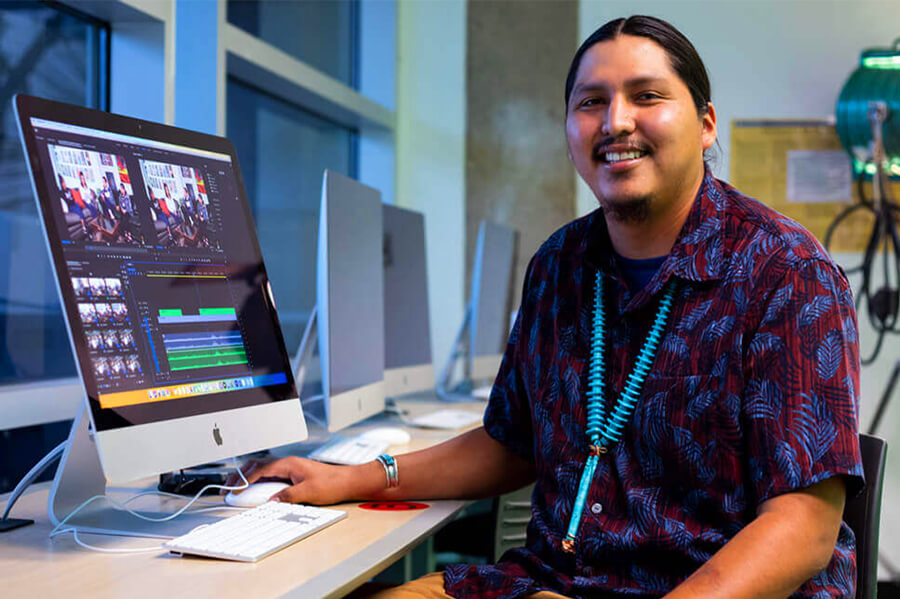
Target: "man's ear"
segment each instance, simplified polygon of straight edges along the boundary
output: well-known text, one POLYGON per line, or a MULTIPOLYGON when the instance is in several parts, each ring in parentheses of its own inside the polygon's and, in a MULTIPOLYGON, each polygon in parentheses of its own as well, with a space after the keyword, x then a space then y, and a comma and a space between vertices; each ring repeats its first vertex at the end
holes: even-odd
POLYGON ((701 116, 701 131, 702 147, 704 151, 710 148, 715 142, 717 138, 717 119, 715 109, 712 103, 708 101, 707 106, 707 112, 701 116))

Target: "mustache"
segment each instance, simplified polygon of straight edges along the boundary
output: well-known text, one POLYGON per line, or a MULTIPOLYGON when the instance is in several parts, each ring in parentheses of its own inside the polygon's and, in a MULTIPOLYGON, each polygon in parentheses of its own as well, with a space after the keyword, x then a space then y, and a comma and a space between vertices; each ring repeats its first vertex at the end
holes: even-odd
POLYGON ((648 145, 639 140, 619 139, 613 137, 609 137, 601 140, 596 143, 593 148, 594 155, 599 154, 605 151, 608 146, 624 146, 625 149, 618 148, 617 151, 638 151, 650 153, 650 149, 648 145))

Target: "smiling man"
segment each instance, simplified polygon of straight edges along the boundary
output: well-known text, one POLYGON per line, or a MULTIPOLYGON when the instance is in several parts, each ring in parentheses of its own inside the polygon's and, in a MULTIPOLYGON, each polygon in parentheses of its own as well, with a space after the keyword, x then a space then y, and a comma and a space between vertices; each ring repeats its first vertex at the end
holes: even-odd
POLYGON ((481 428, 431 449, 354 467, 331 467, 296 458, 252 466, 250 479, 277 476, 295 483, 277 496, 278 500, 329 503, 345 500, 490 496, 536 480, 526 547, 507 552, 496 565, 457 565, 389 592, 384 597, 748 597, 846 597, 855 595, 854 535, 840 520, 846 495, 858 492, 862 473, 857 435, 858 361, 856 321, 848 282, 814 238, 801 227, 711 176, 703 155, 715 142, 717 125, 705 67, 691 43, 667 22, 639 15, 605 24, 587 39, 575 54, 566 84, 566 131, 570 158, 599 201, 600 209, 560 229, 546 241, 529 263, 519 312, 481 428))

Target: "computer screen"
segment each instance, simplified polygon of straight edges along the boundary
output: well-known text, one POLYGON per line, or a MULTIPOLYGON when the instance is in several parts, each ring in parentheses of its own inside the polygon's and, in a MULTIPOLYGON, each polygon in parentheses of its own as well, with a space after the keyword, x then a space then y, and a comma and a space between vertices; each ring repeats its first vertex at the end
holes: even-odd
POLYGON ((513 228, 485 221, 481 221, 472 276, 470 335, 471 376, 473 380, 492 379, 496 376, 508 336, 509 315, 511 310, 511 291, 516 239, 516 232, 513 228))
POLYGON ((382 213, 380 192, 337 173, 326 170, 324 174, 319 227, 317 282, 317 306, 319 353, 321 364, 323 391, 328 430, 336 431, 384 410, 384 307, 382 256, 382 213))
POLYGON ((226 139, 26 96, 15 97, 18 122, 79 372, 84 385, 103 470, 109 481, 123 481, 305 439, 306 430, 233 146, 226 139))
POLYGON ((384 231, 383 242, 385 347, 385 394, 390 397, 431 389, 435 383, 434 369, 432 361, 427 285, 424 217, 421 213, 385 204, 382 206, 384 231))

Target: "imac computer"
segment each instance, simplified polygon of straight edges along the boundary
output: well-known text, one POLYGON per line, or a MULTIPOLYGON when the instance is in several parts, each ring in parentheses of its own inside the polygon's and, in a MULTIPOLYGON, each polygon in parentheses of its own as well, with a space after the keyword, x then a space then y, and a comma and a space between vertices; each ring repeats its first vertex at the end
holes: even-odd
POLYGON ((470 322, 470 375, 472 380, 493 380, 497 373, 509 333, 509 316, 511 312, 512 283, 516 238, 515 229, 483 220, 480 227, 473 267, 471 293, 472 316, 470 322))
MULTIPOLYGON (((104 493, 106 483, 120 483, 306 439, 307 431, 233 146, 227 139, 28 96, 16 96, 13 103, 75 359, 85 396, 55 478, 47 510, 56 524, 90 496, 104 493)), ((176 531, 154 523, 141 532, 141 521, 117 510, 91 506, 69 524, 91 530, 159 536, 181 535, 196 524, 179 517, 176 531)))
POLYGON ((382 207, 384 228, 383 247, 385 347, 385 368, 384 372, 385 392, 389 398, 433 389, 435 384, 434 368, 432 363, 427 284, 424 216, 417 212, 385 204, 382 207))
POLYGON ((318 331, 318 345, 321 367, 324 410, 328 432, 336 431, 385 410, 384 370, 384 303, 382 258, 382 208, 380 192, 333 171, 326 170, 323 179, 318 241, 316 326, 318 331))
MULTIPOLYGON (((492 382, 497 373, 508 336, 511 307, 513 271, 517 239, 517 232, 510 227, 483 221, 480 225, 472 273, 470 298, 463 321, 456 338, 447 363, 439 378, 436 392, 445 400, 472 400, 474 384, 486 381, 492 382), (458 364, 462 361, 462 378, 456 383, 458 364)), ((479 396, 483 394, 483 389, 478 391, 479 396)))

